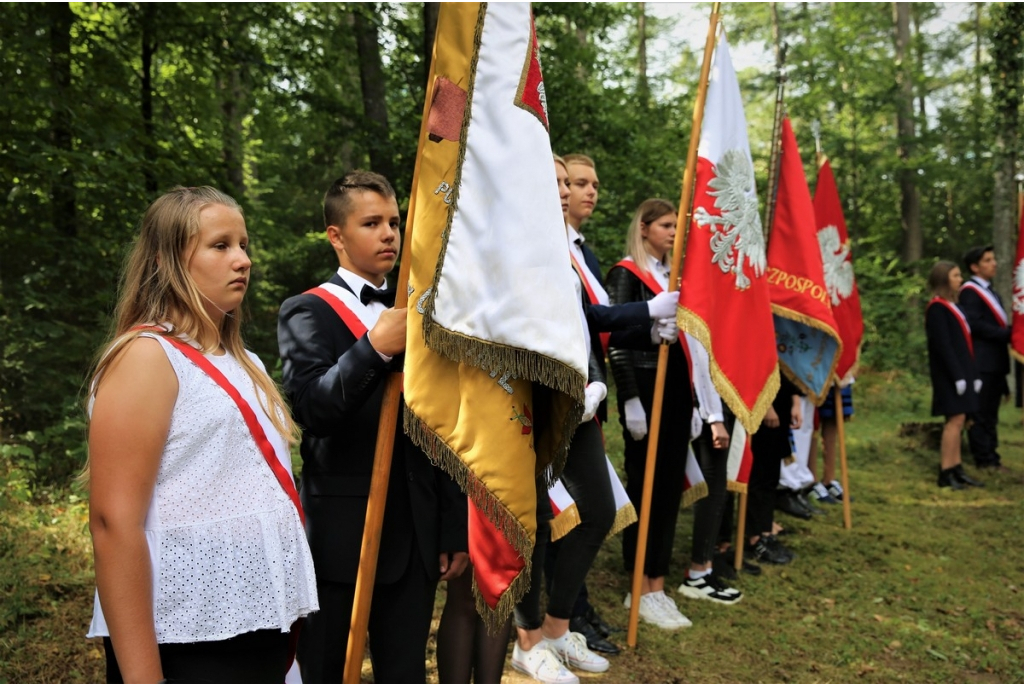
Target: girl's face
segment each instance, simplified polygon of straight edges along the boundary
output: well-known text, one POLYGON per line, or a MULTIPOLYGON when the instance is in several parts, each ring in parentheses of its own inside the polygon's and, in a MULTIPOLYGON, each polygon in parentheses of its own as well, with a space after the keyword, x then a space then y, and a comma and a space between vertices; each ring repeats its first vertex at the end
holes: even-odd
POLYGON ((961 271, 959 267, 955 267, 950 270, 948 278, 949 284, 954 293, 958 292, 963 282, 961 271))
POLYGON ((660 260, 672 249, 676 233, 676 213, 668 213, 648 223, 641 223, 641 234, 650 253, 660 260))
POLYGON ((208 314, 219 325, 225 314, 232 312, 240 305, 247 289, 250 272, 251 261, 247 253, 248 239, 244 218, 237 210, 218 204, 213 204, 204 208, 199 215, 199 230, 188 258, 188 271, 203 297, 208 314))
POLYGON ((567 223, 568 219, 569 201, 571 192, 568 172, 564 165, 558 162, 555 162, 556 177, 563 218, 567 223))

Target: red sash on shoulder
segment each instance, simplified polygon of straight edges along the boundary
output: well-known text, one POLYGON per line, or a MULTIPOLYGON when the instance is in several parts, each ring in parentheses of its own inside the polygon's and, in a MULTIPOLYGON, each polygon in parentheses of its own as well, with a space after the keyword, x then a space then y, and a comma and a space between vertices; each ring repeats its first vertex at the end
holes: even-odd
MULTIPOLYGON (((304 512, 293 480, 279 460, 256 415, 249 403, 243 398, 235 386, 198 350, 172 335, 162 335, 163 339, 173 345, 223 389, 236 404, 258 448, 284 491, 294 504, 303 526, 305 522, 304 512)), ((139 326, 134 330, 147 330, 166 333, 165 329, 155 326, 139 326)))
POLYGON ((984 288, 972 281, 968 280, 962 284, 961 290, 969 287, 979 294, 982 300, 988 307, 992 313, 995 319, 999 322, 1002 327, 1006 327, 1008 324, 1006 315, 996 307, 993 301, 993 296, 984 288))
POLYGON ((307 290, 305 294, 311 294, 319 297, 332 307, 353 334, 357 340, 367 333, 367 328, 353 311, 339 298, 328 290, 320 286, 307 290))
POLYGON ((952 313, 959 323, 970 353, 973 357, 974 355, 972 338, 969 326, 963 313, 952 303, 942 298, 936 296, 929 302, 929 306, 935 304, 939 304, 945 307, 952 313))
MULTIPOLYGON (((621 267, 629 271, 634 275, 647 287, 656 295, 664 291, 664 289, 651 273, 642 271, 637 264, 631 259, 623 259, 611 268, 621 267)), ((691 385, 693 385, 693 366, 691 354, 688 343, 685 338, 685 333, 681 331, 678 341, 682 348, 686 358, 691 385)))
MULTIPOLYGON (((589 301, 593 305, 597 305, 601 304, 586 275, 586 270, 580 265, 570 250, 569 255, 574 268, 583 285, 589 301)), ((603 351, 607 355, 609 346, 610 332, 600 332, 599 336, 602 346, 603 351)))

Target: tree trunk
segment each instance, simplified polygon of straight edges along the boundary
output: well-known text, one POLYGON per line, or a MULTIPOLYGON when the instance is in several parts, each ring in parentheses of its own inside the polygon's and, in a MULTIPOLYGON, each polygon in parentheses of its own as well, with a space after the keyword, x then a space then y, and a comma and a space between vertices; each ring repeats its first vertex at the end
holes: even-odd
POLYGON ((51 184, 52 219, 54 227, 63 235, 74 238, 77 234, 75 180, 72 168, 73 136, 72 121, 70 108, 74 98, 71 92, 72 75, 71 62, 71 29, 75 18, 69 3, 54 3, 46 5, 49 17, 51 89, 52 94, 50 132, 51 142, 56 152, 54 157, 60 169, 51 184))
POLYGON ((141 53, 142 71, 140 91, 140 100, 144 139, 143 143, 144 155, 143 172, 147 196, 154 197, 159 189, 155 172, 158 150, 156 143, 153 116, 153 87, 152 83, 153 59, 156 51, 155 24, 159 5, 155 3, 142 3, 140 7, 141 11, 141 53))
POLYGON ((647 108, 649 100, 649 88, 647 68, 646 25, 645 2, 637 2, 638 10, 637 22, 638 40, 638 70, 637 91, 638 97, 641 107, 647 108))
POLYGON ((898 154, 901 164, 898 174, 901 194, 901 224, 903 235, 902 257, 905 262, 916 262, 923 257, 923 237, 920 220, 920 200, 917 185, 914 155, 916 150, 915 141, 914 100, 912 72, 910 61, 910 3, 894 3, 895 45, 897 96, 897 136, 898 154))
POLYGON ((379 10, 376 4, 368 4, 354 10, 354 25, 359 63, 360 79, 370 161, 373 170, 382 174, 390 180, 394 179, 393 166, 390 152, 388 115, 387 110, 385 77, 382 64, 378 29, 380 22, 379 10))
POLYGON ((997 256, 1004 265, 997 273, 994 285, 1005 301, 1010 301, 1014 237, 1016 233, 1016 191, 1014 175, 1019 141, 1019 116, 1024 66, 1021 37, 1024 33, 1024 4, 1006 3, 993 7, 994 19, 992 77, 992 89, 995 114, 993 213, 993 243, 997 256))
POLYGON ((248 22, 234 23, 230 21, 229 9, 222 12, 222 26, 225 37, 222 42, 221 72, 218 78, 218 84, 221 96, 221 106, 223 117, 222 154, 228 193, 240 202, 246 193, 244 169, 243 124, 246 95, 242 82, 242 61, 233 43, 234 36, 245 36, 248 29, 248 22))
POLYGON ((423 49, 423 83, 429 87, 427 80, 433 53, 437 23, 439 14, 440 6, 440 2, 425 2, 423 5, 423 34, 424 38, 423 49))

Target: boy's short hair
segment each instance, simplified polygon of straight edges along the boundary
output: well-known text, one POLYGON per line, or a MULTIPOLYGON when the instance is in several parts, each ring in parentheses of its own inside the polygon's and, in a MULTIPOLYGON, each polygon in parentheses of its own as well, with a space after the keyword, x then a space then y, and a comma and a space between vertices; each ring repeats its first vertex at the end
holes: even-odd
POLYGON ((584 154, 578 153, 571 153, 563 156, 567 169, 569 165, 576 164, 587 166, 596 169, 595 161, 590 157, 584 154))
POLYGON ((994 246, 990 245, 984 246, 977 246, 970 249, 963 255, 963 261, 968 274, 972 273, 971 266, 979 263, 987 252, 994 252, 994 246))
POLYGON ((395 198, 396 194, 390 182, 382 175, 375 172, 360 170, 354 170, 335 180, 324 195, 323 204, 325 227, 333 225, 343 227, 353 209, 352 195, 353 191, 373 191, 386 198, 395 198))

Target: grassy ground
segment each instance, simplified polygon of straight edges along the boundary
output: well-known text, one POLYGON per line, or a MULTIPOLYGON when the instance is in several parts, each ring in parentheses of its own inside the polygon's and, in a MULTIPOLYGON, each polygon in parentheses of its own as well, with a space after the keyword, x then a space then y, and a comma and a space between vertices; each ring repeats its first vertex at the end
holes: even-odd
MULTIPOLYGON (((854 498, 852 531, 844 531, 839 507, 808 523, 780 517, 793 532, 787 542, 799 556, 791 566, 766 569, 760 578, 740 577, 745 600, 732 608, 681 598, 679 608, 693 620, 695 627, 671 633, 641 625, 638 648, 613 659, 611 671, 583 682, 1024 682, 1024 546, 1018 546, 1024 515, 1024 438, 1019 411, 1004 405, 1000 428, 1003 460, 1014 472, 1006 476, 983 475, 988 487, 955 493, 935 487, 938 455, 915 438, 898 437, 901 423, 928 420, 928 386, 898 374, 863 376, 855 389, 856 418, 848 427, 850 480, 854 498)), ((0 682, 65 682, 102 680, 102 651, 83 638, 92 608, 91 555, 84 504, 66 494, 32 506, 0 508, 0 682)), ((629 584, 622 571, 620 540, 607 542, 588 580, 594 602, 607 619, 624 626, 628 615, 620 604, 629 584)), ((688 510, 681 515, 670 587, 680 583, 687 559, 693 517, 688 510)), ((607 438, 613 458, 621 458, 621 438, 614 422, 607 438)), ((509 669, 506 682, 528 682, 509 669)))

